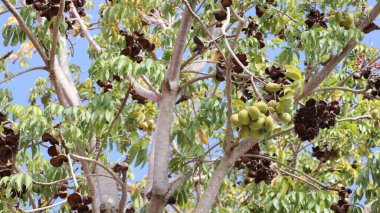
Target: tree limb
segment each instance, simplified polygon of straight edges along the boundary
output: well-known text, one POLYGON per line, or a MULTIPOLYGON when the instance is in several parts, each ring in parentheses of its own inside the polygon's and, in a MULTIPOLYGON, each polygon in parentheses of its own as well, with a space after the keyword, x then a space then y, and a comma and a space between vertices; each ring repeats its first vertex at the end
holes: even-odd
POLYGON ((55 23, 53 29, 52 41, 51 46, 50 54, 49 59, 49 66, 48 64, 49 70, 54 69, 55 56, 56 48, 59 37, 59 27, 61 19, 64 16, 65 0, 60 0, 59 9, 58 13, 56 17, 55 23))
POLYGON ((361 94, 361 93, 365 92, 365 89, 356 90, 351 88, 343 87, 322 87, 324 88, 320 88, 314 89, 313 93, 316 92, 330 90, 337 90, 346 91, 357 94, 361 94))
POLYGON ((47 55, 45 53, 43 49, 40 45, 38 41, 34 36, 27 25, 26 24, 21 16, 16 10, 10 2, 9 0, 1 0, 7 8, 17 20, 20 26, 24 31, 29 40, 31 41, 41 57, 44 62, 48 67, 49 63, 49 59, 47 55))
POLYGON ((7 78, 0 81, 0 84, 2 84, 20 75, 36 70, 46 70, 47 72, 47 67, 43 66, 38 66, 40 67, 35 67, 28 69, 24 71, 22 71, 11 76, 7 78))

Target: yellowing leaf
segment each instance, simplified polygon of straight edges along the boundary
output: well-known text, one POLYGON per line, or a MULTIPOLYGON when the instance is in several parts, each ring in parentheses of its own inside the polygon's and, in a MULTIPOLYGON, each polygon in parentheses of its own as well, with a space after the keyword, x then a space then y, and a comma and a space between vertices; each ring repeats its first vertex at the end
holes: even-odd
POLYGON ((300 81, 302 79, 302 75, 298 67, 291 65, 285 65, 286 69, 287 69, 285 73, 284 73, 286 77, 287 77, 296 81, 300 81))
POLYGON ((209 143, 208 137, 206 136, 202 130, 203 129, 199 129, 199 136, 202 143, 208 145, 209 143))
POLYGON ((17 23, 17 19, 13 16, 11 17, 9 17, 7 23, 9 25, 14 24, 12 23, 17 23))
POLYGON ((136 190, 137 188, 137 183, 133 183, 135 184, 132 184, 131 188, 131 192, 133 195, 136 190))
POLYGON ((220 57, 223 55, 218 51, 211 54, 211 61, 215 63, 218 62, 219 57, 220 57))

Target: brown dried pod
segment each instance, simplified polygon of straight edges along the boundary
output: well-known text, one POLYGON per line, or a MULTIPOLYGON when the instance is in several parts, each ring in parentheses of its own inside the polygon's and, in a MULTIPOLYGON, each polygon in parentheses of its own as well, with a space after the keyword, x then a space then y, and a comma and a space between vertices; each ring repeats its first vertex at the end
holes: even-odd
POLYGON ((34 2, 33 4, 33 8, 38 11, 42 11, 47 9, 49 7, 47 5, 40 2, 34 2))
POLYGON ((88 196, 83 196, 82 199, 84 204, 87 205, 91 204, 93 201, 92 197, 88 196))
POLYGON ((230 7, 232 4, 232 0, 221 0, 221 3, 223 7, 230 7))
POLYGON ((74 193, 68 196, 67 201, 70 206, 73 207, 77 206, 81 204, 83 200, 82 201, 82 197, 78 192, 74 192, 74 193))
POLYGON ((129 56, 131 53, 131 48, 129 47, 127 47, 123 49, 120 54, 125 56, 129 56))
POLYGON ((5 139, 6 144, 10 146, 11 147, 15 146, 18 142, 19 140, 19 136, 17 135, 7 135, 5 139))
POLYGON ((56 156, 60 154, 60 150, 58 145, 57 144, 50 146, 48 149, 48 155, 52 157, 56 156))
POLYGON ((155 48, 155 44, 154 43, 150 43, 150 45, 148 49, 145 50, 148 52, 152 52, 155 48))
POLYGON ((11 174, 11 169, 9 168, 4 168, 0 169, 0 179, 3 177, 10 176, 11 174))
POLYGON ((222 10, 216 10, 218 11, 214 11, 213 13, 215 17, 216 20, 220 22, 224 21, 227 17, 227 15, 226 11, 222 10))
POLYGON ((176 198, 174 196, 170 196, 168 200, 167 199, 167 204, 172 205, 174 205, 176 202, 176 198))
POLYGON ((0 159, 7 160, 11 158, 12 156, 12 148, 10 146, 6 145, 1 147, 0 148, 0 159))
POLYGON ((63 165, 62 164, 65 162, 68 162, 68 160, 67 156, 66 156, 62 154, 55 156, 50 160, 51 165, 55 167, 59 167, 63 165))
POLYGON ((61 199, 63 199, 67 197, 67 191, 60 191, 59 190, 58 195, 61 199))
POLYGON ((150 42, 150 41, 144 38, 139 38, 138 37, 137 42, 141 45, 142 49, 147 50, 149 48, 150 48, 151 43, 150 42))
POLYGON ((59 143, 52 135, 48 133, 44 133, 42 136, 42 141, 45 142, 49 141, 51 145, 59 144, 59 143))
POLYGON ((34 0, 26 0, 26 4, 29 5, 33 4, 34 0))
POLYGON ((375 30, 379 30, 380 28, 380 26, 372 22, 373 23, 371 23, 364 27, 362 31, 366 34, 367 34, 375 30))
POLYGON ((105 85, 105 84, 102 80, 98 79, 96 83, 97 83, 99 87, 104 87, 105 85))

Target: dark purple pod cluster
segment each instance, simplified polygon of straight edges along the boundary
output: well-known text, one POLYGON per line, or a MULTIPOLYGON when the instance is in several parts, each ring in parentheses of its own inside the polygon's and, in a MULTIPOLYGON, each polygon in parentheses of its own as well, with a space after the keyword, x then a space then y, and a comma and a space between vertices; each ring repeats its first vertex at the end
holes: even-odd
POLYGON ((309 13, 306 17, 307 17, 307 20, 305 22, 309 29, 316 25, 320 26, 324 28, 327 28, 326 19, 325 14, 320 12, 320 11, 315 9, 311 9, 309 13))
MULTIPOLYGON (((13 130, 11 128, 5 127, 4 127, 3 131, 0 135, 0 179, 4 177, 12 175, 11 174, 12 163, 11 159, 13 158, 17 151, 19 142, 19 134, 15 134, 13 130)), ((5 115, 1 113, 2 117, 6 120, 6 116, 5 115)))
MULTIPOLYGON (((27 0, 26 3, 28 5, 32 5, 32 6, 35 10, 39 12, 41 17, 45 17, 47 20, 51 20, 54 16, 57 16, 59 9, 59 1, 45 0, 27 0)), ((87 15, 86 14, 83 8, 86 2, 86 0, 74 0, 70 1, 66 0, 65 3, 65 7, 64 12, 68 12, 70 9, 70 3, 72 2, 77 11, 79 15, 83 17, 87 15)), ((76 17, 72 17, 70 18, 74 18, 76 17)), ((69 23, 72 24, 72 22, 69 23)))
POLYGON ((135 31, 131 34, 129 34, 121 29, 120 34, 125 37, 126 44, 125 48, 121 51, 121 55, 123 55, 127 56, 132 60, 138 63, 142 63, 143 57, 138 54, 143 51, 150 52, 154 51, 155 47, 155 44, 149 41, 148 39, 144 38, 144 34, 139 32, 135 31))
POLYGON ((339 158, 339 152, 337 149, 333 149, 329 148, 328 144, 326 144, 322 147, 318 146, 312 148, 313 152, 312 151, 312 156, 317 158, 319 160, 324 163, 328 161, 328 160, 332 160, 337 158, 338 156, 339 158))
POLYGON ((369 76, 366 89, 366 93, 367 97, 378 99, 380 98, 380 76, 379 74, 375 75, 373 74, 369 76))
POLYGON ((88 196, 83 196, 77 192, 74 192, 74 193, 68 196, 67 201, 71 208, 71 210, 75 211, 75 210, 79 213, 89 213, 93 211, 89 208, 88 204, 89 206, 93 201, 92 197, 88 196))
POLYGON ((338 203, 333 203, 330 207, 330 209, 334 211, 334 213, 347 213, 349 209, 350 205, 350 204, 348 200, 349 195, 352 193, 352 190, 348 188, 342 187, 341 188, 338 193, 340 200, 339 198, 338 203))

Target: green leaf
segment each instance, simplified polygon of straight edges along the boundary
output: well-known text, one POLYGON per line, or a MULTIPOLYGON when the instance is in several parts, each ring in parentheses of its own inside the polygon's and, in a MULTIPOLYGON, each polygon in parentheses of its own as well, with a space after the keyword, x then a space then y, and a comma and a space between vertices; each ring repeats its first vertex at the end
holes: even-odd
POLYGON ((298 67, 291 65, 285 65, 286 69, 285 76, 295 81, 299 81, 302 80, 302 75, 298 67))

